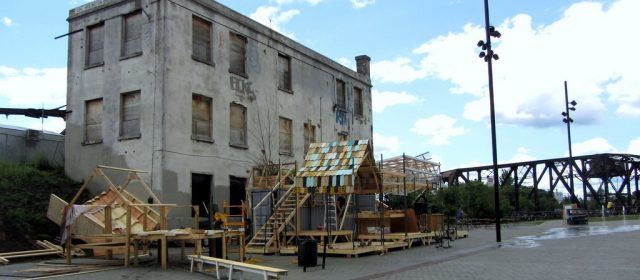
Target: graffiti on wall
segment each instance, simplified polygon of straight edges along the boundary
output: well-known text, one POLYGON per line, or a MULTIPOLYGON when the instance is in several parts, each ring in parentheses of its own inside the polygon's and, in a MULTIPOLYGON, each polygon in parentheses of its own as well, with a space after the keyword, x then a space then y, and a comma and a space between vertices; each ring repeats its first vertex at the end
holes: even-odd
POLYGON ((230 88, 234 91, 239 95, 247 98, 250 100, 254 100, 255 98, 255 93, 251 87, 252 87, 252 82, 234 76, 230 76, 230 88))

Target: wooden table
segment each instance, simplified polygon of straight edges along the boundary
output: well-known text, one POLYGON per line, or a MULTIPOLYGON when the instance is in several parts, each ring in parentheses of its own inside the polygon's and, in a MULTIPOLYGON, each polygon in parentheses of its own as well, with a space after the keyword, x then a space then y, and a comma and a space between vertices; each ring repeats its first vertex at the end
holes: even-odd
MULTIPOLYGON (((139 243, 142 241, 158 240, 160 242, 161 254, 161 265, 163 270, 167 270, 167 259, 168 241, 192 241, 195 245, 195 255, 201 255, 202 249, 202 240, 209 239, 223 238, 222 247, 223 245, 223 258, 226 258, 226 245, 225 238, 233 236, 238 236, 245 233, 243 232, 235 230, 231 231, 219 230, 206 230, 195 232, 191 232, 184 230, 158 230, 154 231, 146 231, 137 233, 132 235, 132 240, 134 244, 134 263, 137 264, 137 260, 139 248, 139 243)), ((128 258, 128 249, 126 252, 125 260, 128 258)))

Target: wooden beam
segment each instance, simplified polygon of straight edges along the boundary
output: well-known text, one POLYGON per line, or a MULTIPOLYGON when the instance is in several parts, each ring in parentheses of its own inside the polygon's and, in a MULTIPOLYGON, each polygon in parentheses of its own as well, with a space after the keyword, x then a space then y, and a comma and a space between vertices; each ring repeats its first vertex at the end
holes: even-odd
POLYGON ((124 171, 140 173, 149 173, 148 171, 132 169, 123 168, 107 166, 102 165, 98 165, 97 167, 105 169, 109 169, 113 170, 124 171))

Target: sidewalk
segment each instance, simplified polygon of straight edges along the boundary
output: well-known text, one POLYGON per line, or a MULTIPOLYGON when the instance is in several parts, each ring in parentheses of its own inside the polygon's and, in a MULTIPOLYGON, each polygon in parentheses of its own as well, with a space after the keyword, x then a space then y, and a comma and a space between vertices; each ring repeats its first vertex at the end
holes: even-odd
MULTIPOLYGON (((592 223, 586 226, 565 226, 559 221, 549 221, 539 225, 521 225, 502 227, 502 243, 499 247, 495 241, 495 228, 470 228, 470 237, 450 242, 451 248, 438 248, 433 244, 429 246, 415 246, 410 249, 392 251, 384 255, 373 254, 357 258, 327 257, 325 269, 321 267, 323 257, 318 256, 318 266, 307 268, 307 272, 303 272, 301 267, 297 267, 297 256, 274 256, 252 255, 258 260, 258 264, 286 269, 290 271, 286 279, 445 279, 546 279, 640 279, 640 268, 637 264, 637 242, 640 238, 640 220, 634 220, 623 222, 592 223)), ((213 279, 214 277, 200 273, 190 273, 188 264, 183 262, 175 262, 180 258, 171 256, 173 260, 168 271, 163 272, 157 264, 153 263, 137 267, 122 268, 106 271, 65 277, 64 279, 152 279, 156 280, 171 279, 213 279)), ((34 267, 34 263, 22 263, 0 267, 0 274, 7 269, 19 270, 29 266, 34 267)), ((256 275, 246 273, 243 279, 262 279, 256 275)))

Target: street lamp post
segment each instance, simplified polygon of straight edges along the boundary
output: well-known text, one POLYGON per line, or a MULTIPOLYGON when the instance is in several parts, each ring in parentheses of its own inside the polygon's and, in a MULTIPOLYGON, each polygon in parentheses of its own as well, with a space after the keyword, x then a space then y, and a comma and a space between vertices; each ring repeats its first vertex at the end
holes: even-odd
POLYGON ((500 206, 499 191, 499 180, 497 162, 496 128, 495 119, 495 112, 493 86, 492 61, 493 59, 497 60, 499 59, 498 55, 493 52, 491 45, 491 37, 499 38, 501 35, 494 27, 490 25, 489 18, 489 13, 488 0, 484 0, 485 24, 486 42, 481 40, 478 42, 477 46, 482 48, 483 52, 480 52, 479 57, 484 59, 488 67, 488 81, 489 91, 490 111, 492 146, 493 168, 493 173, 494 181, 493 179, 495 212, 496 234, 496 242, 500 243, 501 241, 500 206))
MULTIPOLYGON (((567 126, 568 145, 569 151, 569 180, 570 188, 573 192, 574 187, 573 164, 572 148, 571 135, 570 124, 574 121, 570 116, 570 111, 575 111, 575 107, 578 103, 573 99, 570 103, 568 100, 568 96, 567 81, 564 81, 565 105, 565 111, 561 113, 563 117, 563 121, 567 126), (571 107, 568 106, 571 105, 571 107)), ((572 196, 573 199, 576 199, 575 196, 572 196)))

